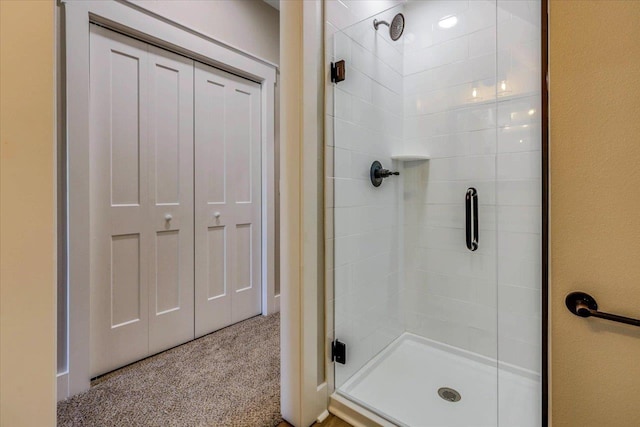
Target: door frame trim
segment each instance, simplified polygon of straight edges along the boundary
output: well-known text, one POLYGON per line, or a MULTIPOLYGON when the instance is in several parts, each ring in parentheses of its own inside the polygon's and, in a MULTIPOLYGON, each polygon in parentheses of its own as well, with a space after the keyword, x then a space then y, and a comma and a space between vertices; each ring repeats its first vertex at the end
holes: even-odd
POLYGON ((90 256, 89 155, 89 66, 90 62, 89 23, 95 23, 121 33, 259 83, 261 87, 261 140, 262 184, 262 257, 261 268, 262 286, 261 295, 263 316, 279 310, 279 295, 275 295, 275 191, 275 117, 274 106, 277 66, 135 5, 124 0, 108 1, 92 0, 84 1, 60 0, 64 11, 64 54, 63 63, 64 87, 62 94, 66 102, 62 113, 67 172, 64 188, 68 198, 66 205, 62 208, 65 219, 66 235, 61 234, 67 254, 66 270, 67 302, 67 370, 58 374, 67 376, 68 382, 58 389, 58 400, 86 390, 90 387, 90 256))
POLYGON ((285 420, 297 427, 308 426, 327 415, 328 391, 326 364, 327 350, 324 324, 330 308, 324 304, 324 210, 323 197, 324 189, 324 101, 323 88, 325 73, 322 63, 324 44, 323 1, 284 1, 280 8, 280 49, 282 74, 280 90, 281 102, 280 114, 281 132, 280 171, 281 187, 280 210, 280 272, 282 303, 281 320, 281 412, 285 420))

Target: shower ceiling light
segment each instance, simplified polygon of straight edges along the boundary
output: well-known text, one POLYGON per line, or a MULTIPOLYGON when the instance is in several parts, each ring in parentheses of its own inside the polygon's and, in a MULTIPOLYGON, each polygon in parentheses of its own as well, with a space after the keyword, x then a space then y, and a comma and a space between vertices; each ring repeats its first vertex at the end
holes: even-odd
POLYGON ((438 21, 438 25, 440 28, 447 29, 454 27, 457 23, 458 22, 458 18, 454 15, 449 15, 444 17, 443 17, 438 21))

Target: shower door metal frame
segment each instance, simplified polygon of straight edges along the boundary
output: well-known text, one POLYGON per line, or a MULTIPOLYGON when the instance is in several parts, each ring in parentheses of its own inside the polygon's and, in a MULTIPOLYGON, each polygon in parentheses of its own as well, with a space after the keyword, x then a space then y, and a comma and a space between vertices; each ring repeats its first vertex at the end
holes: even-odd
POLYGON ((549 67, 548 60, 548 0, 541 0, 540 16, 541 20, 541 71, 540 75, 541 93, 541 133, 542 197, 541 204, 542 226, 542 239, 541 250, 542 254, 541 313, 542 321, 541 340, 542 358, 541 375, 542 427, 547 427, 549 423, 549 319, 550 314, 548 309, 549 301, 549 80, 548 71, 549 67))

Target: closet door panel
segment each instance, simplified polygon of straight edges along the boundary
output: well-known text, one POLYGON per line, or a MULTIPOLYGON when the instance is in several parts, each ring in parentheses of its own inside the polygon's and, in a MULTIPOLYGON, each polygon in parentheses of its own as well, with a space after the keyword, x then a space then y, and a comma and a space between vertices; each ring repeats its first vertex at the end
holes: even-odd
POLYGON ((260 205, 261 201, 260 114, 260 85, 211 67, 196 63, 195 68, 196 107, 195 116, 195 156, 196 298, 196 336, 203 335, 260 313, 261 241, 260 205))
POLYGON ((91 374, 98 375, 260 313, 261 279, 261 92, 258 84, 92 25, 91 30, 91 135, 90 142, 91 170, 91 374))
POLYGON ((234 76, 231 76, 228 107, 232 119, 228 125, 233 167, 232 172, 234 223, 235 221, 234 237, 235 247, 234 254, 234 273, 232 307, 232 322, 237 322, 261 313, 260 297, 261 285, 261 131, 260 123, 261 113, 260 85, 234 76))
POLYGON ((149 261, 147 248, 151 237, 146 227, 148 199, 147 185, 148 127, 147 106, 148 88, 147 77, 148 58, 147 45, 93 25, 90 34, 90 115, 91 119, 90 140, 90 202, 91 251, 90 288, 91 336, 91 375, 99 375, 144 357, 148 354, 148 339, 147 276, 149 261))
POLYGON ((193 166, 193 61, 149 45, 149 174, 148 178, 150 199, 149 232, 153 236, 149 250, 150 267, 149 272, 149 352, 152 354, 185 342, 194 338, 194 294, 193 166))
POLYGON ((229 268, 233 249, 233 211, 228 199, 230 194, 231 184, 227 178, 229 167, 227 162, 228 150, 226 122, 229 118, 226 102, 228 94, 228 81, 209 68, 196 62, 195 69, 195 226, 195 335, 200 336, 231 324, 231 294, 229 285, 233 282, 233 271, 229 268))

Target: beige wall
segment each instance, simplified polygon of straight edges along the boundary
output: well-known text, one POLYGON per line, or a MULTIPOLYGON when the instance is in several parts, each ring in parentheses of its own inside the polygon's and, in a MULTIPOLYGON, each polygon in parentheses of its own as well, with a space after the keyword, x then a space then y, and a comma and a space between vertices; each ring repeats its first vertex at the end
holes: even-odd
POLYGON ((13 1, 1 0, 0 6, 0 254, 0 426, 52 426, 55 421, 55 228, 54 171, 54 1, 13 1))
POLYGON ((603 426, 630 427, 640 425, 638 402, 640 394, 640 329, 596 319, 581 319, 570 314, 564 306, 564 296, 572 290, 584 290, 596 298, 602 310, 640 318, 640 128, 640 1, 569 1, 555 0, 550 3, 551 195, 551 280, 552 340, 552 416, 553 426, 603 426))
POLYGON ((278 11, 261 0, 217 0, 213 1, 193 0, 129 0, 144 8, 218 40, 245 51, 275 64, 279 64, 279 15, 278 11))

